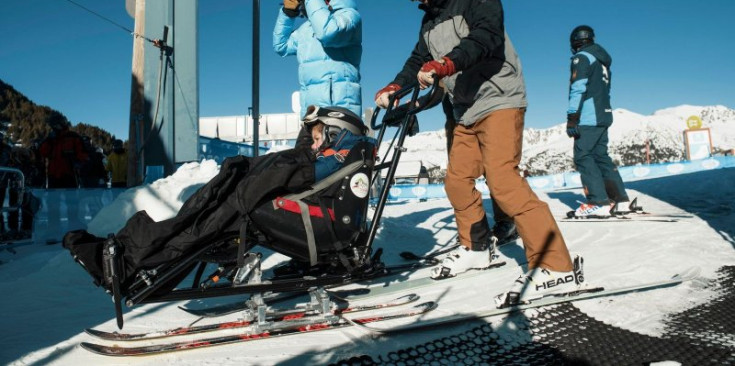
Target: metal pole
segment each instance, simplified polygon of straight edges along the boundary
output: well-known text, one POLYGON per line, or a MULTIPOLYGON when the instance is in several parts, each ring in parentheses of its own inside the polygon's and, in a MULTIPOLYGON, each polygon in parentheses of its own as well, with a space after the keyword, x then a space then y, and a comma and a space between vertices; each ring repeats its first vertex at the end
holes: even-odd
POLYGON ((253 0, 253 30, 252 53, 252 75, 253 79, 252 84, 252 98, 253 120, 253 156, 259 156, 259 67, 260 31, 260 0, 253 0))
POLYGON ((168 23, 164 27, 164 33, 167 29, 172 35, 165 43, 166 49, 163 50, 165 58, 164 68, 165 86, 164 97, 166 109, 166 114, 164 118, 167 119, 166 124, 163 128, 165 141, 164 146, 165 155, 164 166, 164 177, 172 175, 175 171, 175 161, 176 163, 174 141, 176 120, 175 105, 176 101, 175 84, 175 75, 173 74, 176 55, 170 52, 170 46, 174 46, 176 35, 175 16, 176 12, 174 0, 169 0, 168 11, 168 23))

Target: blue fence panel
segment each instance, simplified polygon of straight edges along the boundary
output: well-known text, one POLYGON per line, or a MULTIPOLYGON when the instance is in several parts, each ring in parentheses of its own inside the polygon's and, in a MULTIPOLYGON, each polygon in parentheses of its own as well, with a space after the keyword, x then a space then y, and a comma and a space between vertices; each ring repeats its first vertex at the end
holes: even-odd
MULTIPOLYGON (((253 146, 249 144, 231 142, 213 138, 201 137, 199 139, 199 161, 206 159, 211 159, 220 164, 228 157, 239 155, 251 157, 253 156, 253 146)), ((268 152, 269 148, 265 147, 259 147, 259 155, 263 155, 268 152)))

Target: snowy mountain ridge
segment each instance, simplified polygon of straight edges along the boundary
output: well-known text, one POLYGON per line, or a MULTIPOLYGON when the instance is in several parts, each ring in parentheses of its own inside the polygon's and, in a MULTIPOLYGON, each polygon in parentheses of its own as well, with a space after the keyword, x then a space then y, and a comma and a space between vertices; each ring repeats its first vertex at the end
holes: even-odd
MULTIPOLYGON (((727 151, 735 148, 735 110, 721 105, 711 106, 700 106, 682 105, 675 107, 659 110, 648 116, 620 108, 613 110, 614 122, 609 131, 609 149, 611 157, 618 165, 625 166, 646 163, 646 140, 649 145, 650 163, 656 163, 680 161, 686 159, 683 131, 687 129, 686 120, 691 116, 699 116, 702 121, 702 128, 710 128, 714 152, 727 151)), ((566 136, 564 122, 546 129, 525 128, 523 139, 523 155, 521 166, 533 175, 549 174, 573 170, 572 153, 573 141, 566 136)), ((421 161, 428 168, 446 169, 447 160, 446 151, 446 137, 443 130, 423 132, 406 139, 404 146, 407 150, 402 156, 402 161, 421 161)), ((388 144, 384 142, 380 150, 387 148, 388 144)))

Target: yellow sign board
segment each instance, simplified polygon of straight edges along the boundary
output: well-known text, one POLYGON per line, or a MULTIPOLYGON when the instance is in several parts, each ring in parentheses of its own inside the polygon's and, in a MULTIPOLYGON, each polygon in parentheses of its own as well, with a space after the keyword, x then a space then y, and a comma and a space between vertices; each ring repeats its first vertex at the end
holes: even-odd
POLYGON ((700 117, 696 116, 690 116, 686 121, 688 129, 700 129, 702 126, 702 121, 700 117))

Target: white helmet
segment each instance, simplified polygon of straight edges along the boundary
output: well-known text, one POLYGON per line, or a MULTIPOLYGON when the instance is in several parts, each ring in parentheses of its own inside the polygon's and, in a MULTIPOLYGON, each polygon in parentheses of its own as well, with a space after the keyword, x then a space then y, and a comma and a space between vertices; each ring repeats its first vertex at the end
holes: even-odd
POLYGON ((324 142, 329 143, 344 129, 349 130, 354 135, 361 136, 367 134, 367 128, 356 114, 348 109, 340 107, 319 107, 312 105, 307 107, 307 115, 301 120, 308 132, 319 122, 324 123, 324 142))

